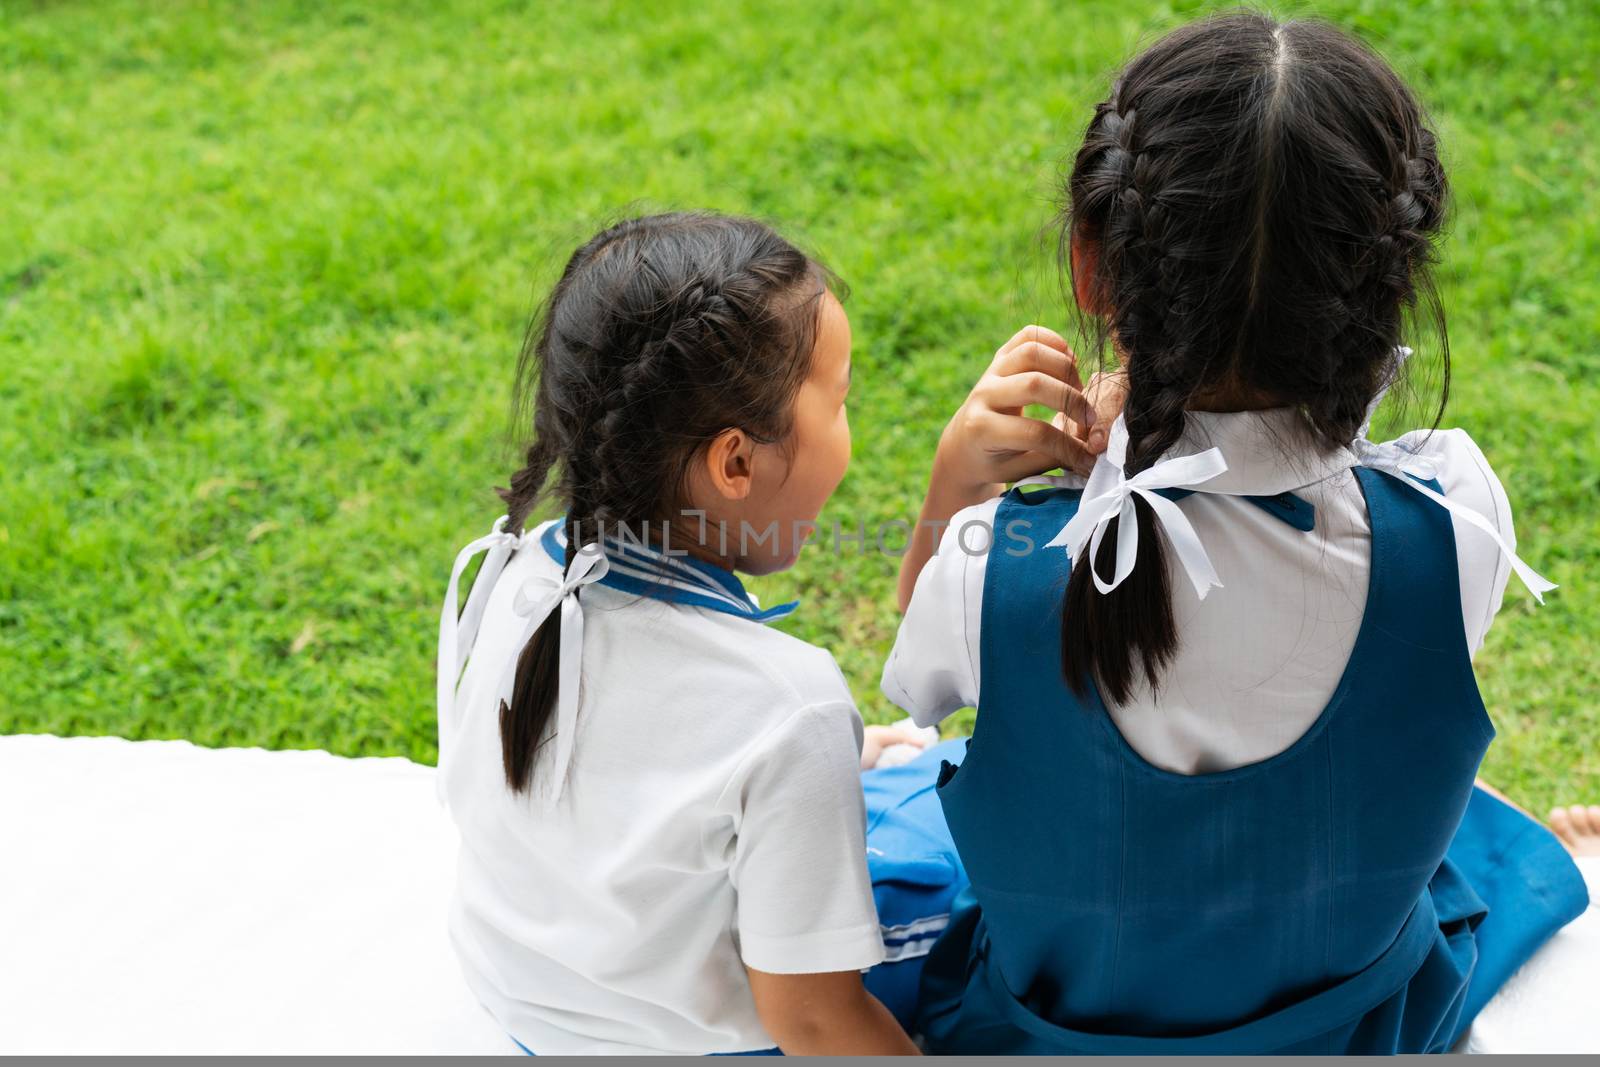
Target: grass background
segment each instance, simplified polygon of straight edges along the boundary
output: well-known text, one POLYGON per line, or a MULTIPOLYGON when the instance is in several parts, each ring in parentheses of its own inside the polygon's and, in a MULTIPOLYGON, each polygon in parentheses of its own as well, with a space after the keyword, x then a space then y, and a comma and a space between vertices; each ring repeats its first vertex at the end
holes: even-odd
MULTIPOLYGON (((562 257, 602 220, 628 206, 707 206, 771 217, 853 283, 855 466, 823 520, 913 516, 936 434, 996 345, 1025 320, 1065 321, 1042 236, 1063 159, 1114 68, 1138 43, 1212 5, 1109 2, 624 4, 0 3, 0 730, 190 738, 198 742, 433 758, 432 666, 438 601, 453 552, 499 513, 490 489, 508 474, 508 387, 525 318, 562 257)), ((1516 582, 1477 666, 1500 735, 1486 772, 1524 804, 1600 793, 1599 610, 1586 585, 1600 558, 1600 281, 1599 17, 1588 0, 1517 3, 1332 2, 1275 9, 1322 14, 1374 41, 1418 88, 1440 122, 1458 201, 1443 273, 1458 372, 1448 424, 1469 428, 1509 486, 1525 557, 1564 587, 1540 611, 1516 582)), ((870 720, 892 715, 875 682, 894 630, 891 558, 810 553, 792 573, 756 585, 765 596, 805 595, 792 631, 835 651, 870 720)))

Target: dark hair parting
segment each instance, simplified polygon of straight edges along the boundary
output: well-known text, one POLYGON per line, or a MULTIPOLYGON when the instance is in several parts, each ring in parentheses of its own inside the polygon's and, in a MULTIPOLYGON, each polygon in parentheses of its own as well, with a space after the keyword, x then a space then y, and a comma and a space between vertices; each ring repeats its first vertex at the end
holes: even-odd
MULTIPOLYGON (((1075 241, 1093 249, 1091 276, 1073 278, 1075 292, 1091 294, 1093 347, 1112 341, 1128 372, 1126 476, 1132 477, 1156 462, 1183 434, 1186 410, 1198 397, 1237 394, 1297 408, 1325 447, 1347 446, 1358 433, 1370 404, 1394 373, 1393 354, 1408 314, 1415 312, 1438 336, 1443 386, 1435 426, 1448 393, 1449 357, 1444 315, 1430 274, 1449 193, 1434 134, 1414 96, 1389 66, 1365 45, 1330 25, 1314 21, 1276 22, 1258 13, 1238 12, 1197 21, 1173 31, 1131 61, 1091 119, 1068 181, 1058 249, 1070 274, 1075 241)), ((1096 682, 1107 701, 1126 704, 1141 677, 1155 688, 1178 648, 1164 541, 1147 504, 1137 501, 1138 559, 1131 575, 1110 594, 1100 594, 1092 581, 1087 547, 1075 563, 1062 603, 1062 668, 1068 684, 1082 696, 1096 682)), ((1116 519, 1102 540, 1099 565, 1106 574, 1115 556, 1116 519)))

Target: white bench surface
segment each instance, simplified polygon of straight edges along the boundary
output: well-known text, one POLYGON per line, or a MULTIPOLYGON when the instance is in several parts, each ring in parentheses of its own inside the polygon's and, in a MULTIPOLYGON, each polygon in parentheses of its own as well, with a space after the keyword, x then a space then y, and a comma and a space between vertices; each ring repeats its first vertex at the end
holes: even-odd
MULTIPOLYGON (((186 742, 0 735, 0 1053, 514 1053, 518 1051, 466 989, 445 933, 445 914, 454 874, 456 834, 434 795, 433 769, 398 758, 345 759, 324 752, 201 748, 186 742)), ((1467 1043, 1472 1051, 1592 1051, 1600 1047, 1593 1007, 1600 980, 1600 910, 1593 907, 1522 971, 1482 1015, 1467 1043)), ((1587 865, 1591 890, 1600 882, 1600 869, 1587 865)))

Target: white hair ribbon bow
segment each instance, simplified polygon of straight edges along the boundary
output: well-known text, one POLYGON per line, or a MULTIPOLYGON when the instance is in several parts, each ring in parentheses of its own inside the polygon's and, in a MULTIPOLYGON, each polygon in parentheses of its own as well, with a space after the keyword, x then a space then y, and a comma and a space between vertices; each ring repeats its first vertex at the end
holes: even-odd
MULTIPOLYGON (((508 517, 503 515, 496 520, 490 533, 471 542, 462 549, 455 560, 441 612, 436 676, 439 765, 443 767, 447 748, 453 737, 455 723, 454 706, 457 683, 475 641, 490 592, 513 552, 519 547, 521 537, 504 531, 508 517), (461 577, 473 558, 486 550, 488 554, 474 583, 464 611, 458 611, 458 590, 461 577)), ((442 775, 436 775, 442 800, 442 775)))
MULTIPOLYGON (((464 546, 455 560, 441 612, 437 666, 437 700, 439 765, 443 769, 456 727, 455 700, 457 684, 476 640, 489 596, 512 554, 523 545, 523 536, 505 532, 506 516, 499 517, 488 534, 464 546), (459 581, 473 558, 487 550, 488 554, 475 580, 465 608, 458 611, 459 581)), ((555 796, 559 800, 572 748, 572 737, 577 711, 578 679, 583 636, 583 612, 575 591, 602 578, 608 571, 607 557, 594 545, 578 551, 567 574, 559 580, 544 576, 528 578, 517 591, 512 610, 525 621, 516 648, 520 651, 558 604, 561 610, 560 653, 558 677, 555 796)), ((515 678, 515 656, 497 688, 497 701, 510 701, 515 678)), ((444 774, 435 776, 442 800, 444 774)))
MULTIPOLYGON (((561 580, 542 575, 528 578, 517 590, 513 603, 513 612, 524 620, 524 627, 515 647, 522 649, 553 611, 560 610, 559 653, 554 765, 551 771, 552 803, 559 801, 563 791, 573 748, 579 701, 579 681, 584 633, 584 616, 578 590, 603 578, 609 569, 608 559, 598 545, 589 545, 579 549, 561 580)), ((501 679, 496 704, 510 702, 514 686, 517 657, 513 657, 501 679)))
POLYGON ((1428 458, 1414 453, 1394 442, 1376 444, 1360 436, 1353 442, 1351 448, 1361 465, 1388 473, 1401 483, 1443 507, 1452 517, 1477 529, 1492 539, 1509 562, 1513 570, 1539 603, 1543 603, 1545 593, 1559 587, 1543 577, 1520 558, 1491 522, 1480 512, 1451 500, 1418 479, 1432 479, 1436 472, 1436 465, 1428 458))
POLYGON ((1410 347, 1398 346, 1394 351, 1384 384, 1370 404, 1364 421, 1351 448, 1361 465, 1382 471, 1442 506, 1452 516, 1481 531, 1491 538, 1508 560, 1513 570, 1539 603, 1543 604, 1543 594, 1559 587, 1538 574, 1519 557, 1492 524, 1479 512, 1453 502, 1419 481, 1431 479, 1437 474, 1437 466, 1431 459, 1415 453, 1394 442, 1377 444, 1367 438, 1371 423, 1378 407, 1389 388, 1398 378, 1406 362, 1414 353, 1410 347))
POLYGON ((1096 587, 1102 594, 1111 592, 1129 576, 1137 559, 1138 533, 1134 497, 1140 497, 1149 504, 1199 597, 1204 599, 1210 588, 1222 585, 1191 523, 1175 503, 1157 494, 1160 489, 1189 488, 1214 479, 1229 468, 1219 449, 1213 448, 1199 454, 1164 459, 1129 479, 1124 474, 1127 435, 1120 416, 1112 431, 1107 448, 1092 473, 1076 514, 1046 547, 1066 546, 1075 561, 1088 541, 1091 573, 1096 587), (1113 517, 1119 517, 1115 572, 1109 583, 1103 580, 1093 565, 1106 529, 1113 517))

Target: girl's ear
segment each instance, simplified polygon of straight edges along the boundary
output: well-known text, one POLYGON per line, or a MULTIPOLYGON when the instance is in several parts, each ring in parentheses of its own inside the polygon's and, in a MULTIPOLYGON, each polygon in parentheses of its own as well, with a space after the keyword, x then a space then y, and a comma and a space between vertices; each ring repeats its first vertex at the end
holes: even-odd
POLYGON ((1101 315, 1106 312, 1099 295, 1100 288, 1097 282, 1100 252, 1099 242, 1085 235, 1081 229, 1076 229, 1072 236, 1070 250, 1074 297, 1081 309, 1089 315, 1101 315))
POLYGON ((705 449, 702 469, 713 491, 724 499, 730 501, 747 499, 752 489, 754 441, 743 431, 734 427, 722 431, 705 449))

